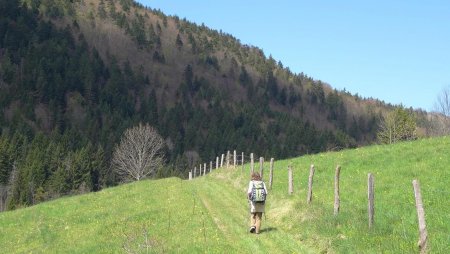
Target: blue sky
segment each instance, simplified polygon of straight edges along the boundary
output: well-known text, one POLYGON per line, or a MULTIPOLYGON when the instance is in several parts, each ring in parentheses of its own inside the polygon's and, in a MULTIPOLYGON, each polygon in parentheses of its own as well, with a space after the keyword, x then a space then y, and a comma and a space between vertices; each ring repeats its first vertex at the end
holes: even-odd
POLYGON ((428 110, 432 110, 437 94, 445 87, 450 86, 450 1, 419 1, 413 0, 383 1, 325 1, 281 0, 277 1, 257 0, 228 0, 224 1, 188 0, 137 0, 144 5, 159 10, 168 15, 174 15, 231 34, 245 44, 253 45, 258 47, 295 73, 302 72, 312 77, 323 81, 340 90, 344 89, 360 96, 377 98, 389 103, 428 110))

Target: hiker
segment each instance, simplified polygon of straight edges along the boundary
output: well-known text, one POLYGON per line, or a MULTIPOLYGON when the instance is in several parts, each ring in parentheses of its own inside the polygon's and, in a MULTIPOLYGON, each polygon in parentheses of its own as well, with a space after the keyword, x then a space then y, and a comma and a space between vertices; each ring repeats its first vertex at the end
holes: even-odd
POLYGON ((260 174, 254 171, 251 176, 251 180, 248 186, 247 197, 250 204, 251 222, 250 233, 254 233, 259 234, 261 226, 262 215, 265 211, 265 201, 267 194, 267 190, 265 184, 262 180, 260 174))

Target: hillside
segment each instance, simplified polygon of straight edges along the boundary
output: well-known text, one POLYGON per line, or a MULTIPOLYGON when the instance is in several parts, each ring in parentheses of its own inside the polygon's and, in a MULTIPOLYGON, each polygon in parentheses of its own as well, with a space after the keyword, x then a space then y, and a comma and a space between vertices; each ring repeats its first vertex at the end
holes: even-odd
POLYGON ((258 236, 247 233, 248 214, 245 196, 249 165, 235 169, 222 168, 206 176, 189 181, 172 178, 157 180, 148 180, 106 189, 99 192, 73 197, 67 197, 19 210, 0 213, 0 243, 5 253, 34 252, 107 253, 125 251, 124 247, 135 249, 146 244, 150 253, 240 253, 250 251, 260 253, 415 253, 418 236, 417 219, 411 182, 414 178, 420 181, 428 231, 430 253, 449 253, 448 235, 450 231, 448 197, 450 190, 450 180, 447 166, 450 162, 450 137, 445 137, 403 143, 387 146, 373 146, 337 152, 324 153, 275 162, 273 189, 267 201, 267 213, 263 223, 263 232, 258 236), (373 173, 375 178, 375 224, 370 231, 367 225, 367 172, 373 173), (333 217, 333 189, 334 169, 338 163, 341 167, 341 208, 338 217, 333 217), (310 163, 315 165, 313 200, 311 205, 306 204, 306 189, 310 163), (287 164, 294 167, 294 195, 287 195, 287 164))
POLYGON ((40 132, 51 133, 56 131, 89 138, 93 143, 100 143, 108 153, 124 129, 143 120, 156 126, 167 140, 169 157, 172 163, 209 158, 227 149, 239 148, 245 150, 251 147, 261 154, 269 153, 284 157, 369 143, 374 139, 381 108, 360 102, 357 98, 333 91, 329 86, 302 73, 295 74, 271 57, 266 57, 263 51, 253 46, 243 45, 231 35, 209 29, 175 17, 169 17, 158 11, 143 7, 130 0, 87 0, 83 1, 26 1, 27 7, 5 13, 12 16, 5 22, 1 54, 3 59, 2 118, 4 132, 17 129, 33 133, 40 132), (194 158, 186 158, 186 152, 194 153, 194 158))
MULTIPOLYGON (((381 116, 394 107, 374 99, 366 99, 333 89, 328 85, 303 73, 296 73, 255 46, 244 45, 231 35, 144 7, 131 0, 40 0, 0 0, 0 210, 19 208, 62 196, 95 191, 122 183, 110 168, 112 152, 125 130, 142 122, 152 124, 165 140, 166 165, 154 174, 158 178, 172 176, 186 177, 189 169, 228 150, 236 150, 281 158, 361 146, 375 142, 381 116)), ((427 112, 407 110, 416 117, 420 136, 429 135, 431 127, 427 112)))

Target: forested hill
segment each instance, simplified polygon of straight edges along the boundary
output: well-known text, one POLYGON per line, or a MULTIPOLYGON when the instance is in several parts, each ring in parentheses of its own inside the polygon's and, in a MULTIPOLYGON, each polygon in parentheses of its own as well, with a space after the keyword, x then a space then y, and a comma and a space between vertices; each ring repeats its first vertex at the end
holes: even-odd
MULTIPOLYGON (((256 47, 241 44, 239 40, 230 35, 174 17, 168 17, 159 11, 144 7, 131 0, 0 0, 0 124, 1 128, 0 153, 0 189, 2 209, 8 204, 9 208, 19 207, 62 195, 95 190, 118 183, 109 166, 111 153, 124 130, 141 122, 148 123, 157 128, 166 141, 166 165, 157 176, 184 175, 194 165, 214 158, 225 151, 234 149, 255 153, 259 156, 282 158, 328 150, 339 149, 374 142, 381 113, 390 107, 377 100, 366 99, 333 90, 330 86, 301 73, 294 73, 256 47)), ((415 112, 424 120, 426 112, 415 112)))

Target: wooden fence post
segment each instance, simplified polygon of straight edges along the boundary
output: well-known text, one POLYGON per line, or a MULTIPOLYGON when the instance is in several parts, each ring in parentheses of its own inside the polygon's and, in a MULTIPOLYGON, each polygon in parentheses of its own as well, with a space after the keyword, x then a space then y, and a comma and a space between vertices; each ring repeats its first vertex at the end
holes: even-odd
POLYGON ((288 194, 291 195, 293 194, 293 176, 292 167, 290 164, 288 167, 288 194))
POLYGON ((219 167, 219 158, 217 155, 216 160, 216 169, 220 168, 219 167))
POLYGON ((369 229, 373 227, 372 226, 374 221, 374 178, 372 174, 370 172, 368 175, 368 207, 369 225, 369 229))
POLYGON ((212 160, 211 162, 210 160, 210 174, 212 172, 213 164, 212 160))
POLYGON ((244 170, 244 152, 242 152, 241 162, 242 170, 243 172, 244 170))
POLYGON ((227 151, 226 160, 226 167, 228 170, 230 163, 230 151, 227 151))
POLYGON ((264 172, 263 173, 264 169, 263 165, 264 163, 264 158, 262 157, 260 157, 260 176, 262 180, 263 178, 263 174, 264 172))
POLYGON ((235 149, 233 153, 234 161, 233 167, 236 168, 237 156, 236 150, 235 149))
POLYGON ((222 154, 221 159, 220 167, 223 167, 224 158, 224 154, 222 154))
POLYGON ((189 171, 189 180, 192 180, 192 171, 189 171))
POLYGON ((419 237, 418 246, 421 254, 423 253, 427 253, 427 233, 425 219, 425 214, 422 200, 419 182, 417 180, 413 180, 412 182, 414 191, 415 201, 418 219, 419 231, 419 237))
POLYGON ((194 178, 196 178, 196 171, 197 171, 196 167, 194 167, 194 178))
POLYGON ((313 179, 315 171, 315 169, 314 165, 311 165, 310 167, 310 171, 308 183, 308 190, 307 199, 307 203, 310 204, 312 200, 312 195, 313 179))
POLYGON ((202 175, 202 164, 200 164, 199 168, 200 166, 199 171, 199 177, 203 176, 202 175))
POLYGON ((334 209, 334 214, 335 216, 339 213, 340 205, 339 186, 339 180, 341 167, 339 165, 336 167, 335 178, 335 187, 334 194, 335 192, 334 209))
POLYGON ((250 157, 251 161, 251 173, 255 172, 254 171, 254 156, 252 152, 250 155, 251 159, 250 157))
POLYGON ((271 158, 270 162, 270 166, 269 181, 269 189, 272 189, 273 179, 273 172, 274 158, 271 158))
POLYGON ((206 168, 206 163, 204 163, 204 171, 203 176, 207 175, 206 174, 207 166, 206 168))

